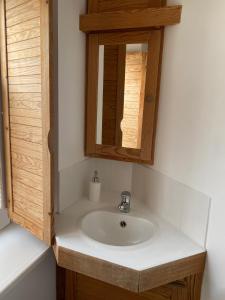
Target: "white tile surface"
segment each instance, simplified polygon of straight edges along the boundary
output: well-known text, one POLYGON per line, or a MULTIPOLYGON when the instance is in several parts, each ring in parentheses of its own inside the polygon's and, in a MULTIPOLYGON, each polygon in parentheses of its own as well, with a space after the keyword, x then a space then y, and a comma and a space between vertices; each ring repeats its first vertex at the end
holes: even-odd
POLYGON ((59 211, 61 211, 67 207, 73 204, 76 200, 76 199, 80 199, 83 195, 87 194, 87 190, 88 186, 87 184, 89 176, 89 168, 90 160, 86 159, 82 161, 78 163, 77 163, 70 167, 62 170, 60 172, 60 181, 59 179, 60 184, 60 188, 59 189, 60 193, 59 200, 59 211))
POLYGON ((90 164, 90 173, 92 174, 95 169, 99 171, 99 175, 102 182, 102 188, 107 191, 116 191, 121 192, 125 190, 131 191, 132 175, 132 165, 131 163, 121 162, 111 160, 99 159, 91 159, 90 164))
POLYGON ((117 191, 121 192, 125 190, 131 191, 132 175, 132 164, 128 163, 119 162, 110 160, 96 159, 86 159, 82 161, 73 165, 72 167, 64 169, 60 171, 60 183, 59 212, 60 212, 84 196, 88 196, 89 183, 91 180, 95 170, 97 170, 102 184, 102 190, 109 191, 117 191))
POLYGON ((58 245, 72 250, 117 264, 137 270, 143 270, 163 264, 204 252, 204 249, 196 244, 189 238, 170 224, 157 217, 149 213, 145 206, 142 206, 133 199, 132 206, 131 215, 139 216, 150 219, 156 226, 156 231, 153 238, 146 242, 138 245, 125 247, 116 247, 102 244, 87 237, 80 229, 80 219, 89 212, 98 209, 108 209, 118 211, 119 193, 111 193, 109 194, 102 195, 102 199, 106 199, 108 200, 97 204, 84 199, 83 199, 64 211, 64 212, 57 217, 56 222, 56 241, 58 245))
POLYGON ((151 212, 157 214, 172 224, 201 246, 205 247, 208 223, 210 204, 210 198, 199 191, 194 190, 187 186, 170 178, 155 170, 141 165, 134 165, 132 182, 133 192, 136 198, 144 202, 149 208, 151 212))
POLYGON ((43 243, 37 239, 31 234, 26 231, 20 227, 11 223, 7 227, 0 231, 0 295, 4 292, 10 287, 23 275, 41 259, 46 253, 49 248, 43 243))

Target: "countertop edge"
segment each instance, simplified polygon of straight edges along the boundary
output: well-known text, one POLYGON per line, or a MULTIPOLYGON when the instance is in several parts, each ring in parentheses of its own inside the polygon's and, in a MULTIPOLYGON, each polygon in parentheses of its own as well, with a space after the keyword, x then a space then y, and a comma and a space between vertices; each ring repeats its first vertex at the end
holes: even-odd
POLYGON ((134 270, 130 268, 122 266, 91 256, 77 252, 73 250, 62 247, 55 244, 54 249, 55 255, 59 266, 84 275, 125 289, 133 292, 140 293, 184 278, 192 275, 204 273, 206 256, 207 252, 205 251, 197 254, 172 261, 168 263, 146 269, 142 271, 134 270))

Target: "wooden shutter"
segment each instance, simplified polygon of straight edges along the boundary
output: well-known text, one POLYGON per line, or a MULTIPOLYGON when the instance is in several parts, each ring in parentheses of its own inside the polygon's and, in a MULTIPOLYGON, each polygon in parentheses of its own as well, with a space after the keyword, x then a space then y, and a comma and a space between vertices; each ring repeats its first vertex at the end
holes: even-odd
POLYGON ((53 236, 52 227, 53 219, 53 204, 51 198, 51 157, 48 145, 48 140, 51 125, 50 112, 50 27, 50 15, 49 1, 43 0, 0 0, 1 18, 1 71, 3 103, 3 109, 5 136, 5 149, 7 180, 7 193, 9 213, 11 220, 27 229, 40 239, 50 244, 53 236))

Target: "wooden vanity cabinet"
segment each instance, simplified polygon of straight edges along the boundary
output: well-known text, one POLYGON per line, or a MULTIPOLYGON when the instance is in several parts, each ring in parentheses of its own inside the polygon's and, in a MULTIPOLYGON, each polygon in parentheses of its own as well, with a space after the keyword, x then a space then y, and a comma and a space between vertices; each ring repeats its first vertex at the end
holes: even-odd
POLYGON ((202 274, 197 274, 187 277, 182 280, 176 281, 170 283, 153 289, 139 294, 131 292, 121 288, 116 287, 98 280, 58 267, 57 270, 57 300, 130 300, 200 300, 202 278, 202 274))

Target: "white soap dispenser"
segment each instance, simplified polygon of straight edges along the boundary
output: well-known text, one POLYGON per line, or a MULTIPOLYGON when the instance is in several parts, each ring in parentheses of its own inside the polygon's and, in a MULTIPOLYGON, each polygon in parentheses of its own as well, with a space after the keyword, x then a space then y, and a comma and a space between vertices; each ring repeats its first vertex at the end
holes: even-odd
POLYGON ((100 180, 98 176, 98 172, 96 171, 95 170, 94 175, 91 182, 90 181, 89 190, 89 200, 94 202, 98 202, 100 201, 101 189, 101 184, 100 180))

